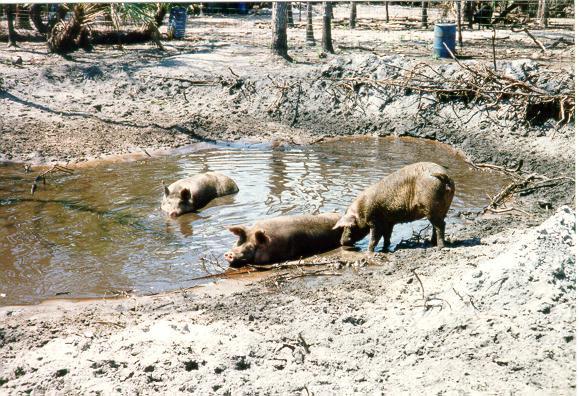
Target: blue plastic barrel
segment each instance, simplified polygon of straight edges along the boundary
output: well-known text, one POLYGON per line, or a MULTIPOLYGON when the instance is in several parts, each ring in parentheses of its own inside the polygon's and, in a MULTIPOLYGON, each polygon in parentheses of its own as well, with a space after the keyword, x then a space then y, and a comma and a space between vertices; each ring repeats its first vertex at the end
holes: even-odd
POLYGON ((239 14, 245 15, 248 14, 249 8, 249 4, 244 2, 240 2, 239 4, 238 2, 238 10, 239 14))
POLYGON ((170 12, 169 19, 169 29, 171 29, 173 37, 177 39, 181 39, 185 37, 185 31, 187 19, 187 12, 186 8, 182 7, 173 7, 170 12))
POLYGON ((434 30, 434 40, 433 53, 435 57, 444 58, 451 58, 452 56, 445 47, 443 43, 448 47, 448 49, 454 53, 456 44, 456 24, 452 23, 441 23, 435 25, 434 30))

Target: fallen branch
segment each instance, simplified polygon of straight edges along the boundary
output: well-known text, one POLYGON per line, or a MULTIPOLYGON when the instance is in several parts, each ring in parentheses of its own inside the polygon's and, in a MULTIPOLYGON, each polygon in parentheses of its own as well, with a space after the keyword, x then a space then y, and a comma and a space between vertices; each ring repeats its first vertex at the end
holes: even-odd
POLYGON ((179 77, 162 76, 156 75, 146 75, 146 77, 148 77, 166 80, 172 80, 189 83, 193 85, 201 86, 204 85, 219 85, 219 80, 213 79, 215 80, 195 80, 179 77))
POLYGON ((553 42, 545 46, 545 48, 552 49, 556 48, 559 44, 564 44, 569 46, 573 46, 574 45, 574 41, 569 40, 563 37, 559 37, 553 42))
POLYGON ((519 208, 511 207, 503 209, 494 209, 492 208, 488 209, 488 211, 494 214, 501 214, 513 211, 516 211, 524 214, 530 216, 532 216, 532 214, 523 210, 519 208))
POLYGON ((71 174, 74 172, 72 169, 64 167, 64 166, 57 165, 53 165, 52 167, 44 172, 37 176, 32 184, 31 189, 31 194, 33 195, 37 189, 38 183, 42 180, 44 186, 46 183, 46 176, 49 174, 56 172, 62 172, 67 174, 71 174))
MULTIPOLYGON (((394 78, 375 79, 362 76, 334 77, 326 76, 311 81, 322 81, 326 84, 324 88, 328 94, 334 96, 334 100, 339 102, 348 101, 352 104, 352 109, 364 111, 367 105, 363 100, 366 94, 360 88, 366 87, 385 94, 386 98, 396 92, 403 93, 414 92, 432 97, 435 103, 454 101, 462 101, 465 105, 472 102, 472 105, 483 104, 483 111, 488 111, 503 102, 507 102, 509 110, 505 115, 523 121, 532 121, 537 115, 537 109, 544 107, 551 110, 554 103, 559 105, 559 114, 555 117, 562 123, 571 121, 574 117, 575 93, 569 84, 561 84, 557 93, 551 93, 533 84, 528 79, 524 81, 515 79, 484 64, 469 64, 462 62, 451 53, 451 55, 461 71, 451 75, 443 74, 428 64, 421 61, 409 69, 394 65, 387 65, 399 71, 400 75, 394 78)), ((279 108, 281 97, 271 105, 269 111, 274 105, 279 108)), ((563 79, 569 78, 567 74, 560 72, 563 79)), ((499 125, 497 120, 491 120, 499 125)), ((553 79, 558 78, 554 74, 553 79)))
POLYGON ((299 335, 298 336, 300 344, 304 349, 307 355, 308 354, 310 353, 310 349, 308 348, 312 345, 307 344, 301 332, 297 334, 299 335))
POLYGON ((123 330, 126 326, 122 324, 114 322, 104 321, 95 321, 94 323, 100 324, 109 325, 115 326, 119 328, 123 328, 123 330))
POLYGON ((568 176, 561 176, 553 178, 547 178, 546 176, 533 173, 523 178, 519 176, 518 179, 507 186, 493 197, 490 199, 490 203, 484 208, 481 214, 483 214, 489 211, 494 211, 494 213, 503 213, 508 211, 515 210, 530 215, 529 213, 517 208, 513 208, 513 207, 502 210, 497 209, 500 204, 507 198, 516 193, 520 194, 527 194, 539 188, 544 188, 553 187, 564 181, 575 183, 574 179, 568 176))
POLYGON ((498 283, 499 285, 497 291, 492 295, 498 295, 502 287, 503 283, 507 280, 508 280, 508 277, 504 277, 502 278, 501 278, 492 283, 487 289, 487 291, 491 289, 494 285, 498 283))
POLYGON ((194 281, 210 279, 219 278, 225 278, 234 276, 238 275, 247 274, 254 272, 257 272, 258 270, 251 268, 244 268, 244 269, 229 271, 197 277, 189 279, 186 280, 189 281, 194 281))
POLYGON ((530 33, 526 27, 523 28, 519 30, 516 30, 513 25, 513 27, 511 27, 511 31, 516 32, 514 33, 524 32, 530 37, 537 46, 541 48, 541 52, 546 52, 546 48, 545 47, 541 42, 537 40, 535 36, 530 33))
POLYGON ((420 285, 422 292, 422 299, 425 300, 425 292, 423 284, 420 278, 416 272, 416 269, 412 269, 411 271, 417 279, 420 285))

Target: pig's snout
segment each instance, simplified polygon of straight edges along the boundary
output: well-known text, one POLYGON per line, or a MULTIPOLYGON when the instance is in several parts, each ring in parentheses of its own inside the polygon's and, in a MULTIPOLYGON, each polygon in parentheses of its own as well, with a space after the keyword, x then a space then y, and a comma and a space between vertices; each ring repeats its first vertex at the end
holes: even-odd
POLYGON ((233 252, 226 252, 224 255, 225 260, 229 262, 230 263, 234 261, 235 260, 235 256, 233 252))
POLYGON ((173 210, 170 214, 170 217, 174 218, 178 217, 178 212, 174 211, 173 210))

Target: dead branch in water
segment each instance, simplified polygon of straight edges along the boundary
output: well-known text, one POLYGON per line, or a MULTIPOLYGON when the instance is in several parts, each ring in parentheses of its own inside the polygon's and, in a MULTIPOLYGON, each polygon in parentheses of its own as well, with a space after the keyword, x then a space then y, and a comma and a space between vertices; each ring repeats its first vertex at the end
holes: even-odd
POLYGON ((31 194, 33 195, 37 189, 38 183, 42 180, 44 186, 46 183, 46 176, 52 173, 58 172, 62 172, 67 174, 71 174, 74 172, 72 169, 64 167, 64 166, 57 165, 53 165, 52 167, 44 172, 37 176, 32 184, 31 189, 31 194))
POLYGON ((239 275, 250 274, 248 273, 257 272, 259 271, 252 268, 245 268, 243 269, 227 271, 219 273, 211 274, 203 276, 187 279, 187 281, 194 281, 210 279, 223 278, 239 275))
POLYGON ((341 265, 345 264, 345 260, 335 259, 330 260, 312 261, 306 262, 299 260, 296 262, 287 262, 274 264, 262 265, 250 265, 250 267, 259 271, 277 270, 290 269, 296 269, 302 267, 316 267, 332 265, 341 265))

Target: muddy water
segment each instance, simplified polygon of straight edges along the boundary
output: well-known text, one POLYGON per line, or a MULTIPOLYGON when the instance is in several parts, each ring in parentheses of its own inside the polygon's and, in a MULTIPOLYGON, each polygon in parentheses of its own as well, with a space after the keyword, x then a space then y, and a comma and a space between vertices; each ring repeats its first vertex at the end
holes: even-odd
MULTIPOLYGON (((54 296, 79 297, 103 296, 130 290, 142 293, 155 292, 194 285, 193 277, 220 271, 219 265, 226 266, 221 256, 236 240, 225 228, 234 224, 250 224, 259 219, 278 215, 343 211, 360 191, 386 174, 407 164, 419 161, 434 161, 447 166, 456 183, 456 194, 448 221, 460 221, 452 214, 459 210, 479 210, 487 201, 486 195, 498 192, 508 181, 499 174, 475 172, 446 146, 428 141, 384 138, 349 138, 326 142, 308 147, 293 147, 275 150, 261 146, 203 146, 198 150, 176 155, 131 162, 106 164, 78 169, 72 175, 56 174, 31 197, 29 190, 35 174, 25 174, 21 165, 0 166, 0 305, 31 303, 54 296), (167 218, 159 209, 162 194, 161 180, 168 184, 178 179, 209 170, 223 172, 238 182, 239 194, 218 199, 198 213, 187 214, 176 219, 167 218)), ((424 221, 395 227, 392 242, 393 246, 424 225, 424 221)), ((357 244, 363 249, 367 244, 367 239, 357 244)))

